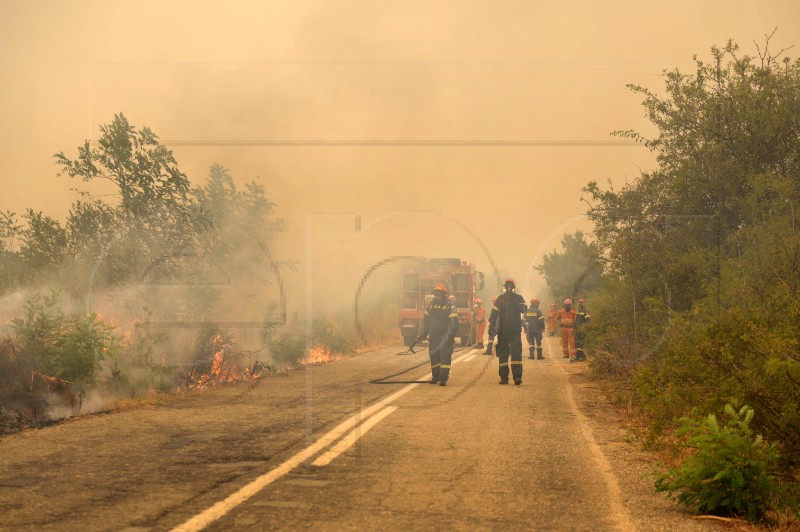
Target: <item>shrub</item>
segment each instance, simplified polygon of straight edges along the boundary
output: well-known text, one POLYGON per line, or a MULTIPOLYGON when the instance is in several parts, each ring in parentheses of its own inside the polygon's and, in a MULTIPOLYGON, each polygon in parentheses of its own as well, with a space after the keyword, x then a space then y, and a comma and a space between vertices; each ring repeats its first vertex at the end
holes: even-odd
POLYGON ((778 497, 778 481, 771 473, 779 461, 779 454, 774 444, 767 444, 760 435, 754 437, 750 425, 755 411, 746 405, 736 411, 729 403, 725 408, 725 423, 722 427, 713 413, 702 419, 684 418, 679 420, 681 427, 677 432, 691 435, 687 443, 696 451, 679 466, 659 475, 656 481, 656 489, 660 492, 667 491, 680 502, 699 511, 720 515, 745 515, 751 521, 761 520, 767 511, 772 509, 778 497))

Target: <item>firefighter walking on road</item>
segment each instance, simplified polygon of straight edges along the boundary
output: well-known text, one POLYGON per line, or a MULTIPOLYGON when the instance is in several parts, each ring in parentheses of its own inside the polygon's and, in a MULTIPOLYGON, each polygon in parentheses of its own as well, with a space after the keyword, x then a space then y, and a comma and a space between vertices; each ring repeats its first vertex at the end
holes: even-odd
POLYGON ((449 376, 455 336, 458 330, 458 313, 454 303, 448 299, 446 286, 442 283, 438 283, 433 290, 434 297, 426 309, 423 321, 423 329, 416 341, 421 341, 430 334, 429 345, 429 353, 432 376, 429 383, 446 386, 449 376))
POLYGON ((515 385, 522 385, 522 349, 521 334, 523 321, 527 310, 524 298, 520 295, 515 293, 515 282, 509 278, 504 283, 505 292, 496 298, 494 308, 490 316, 490 337, 496 332, 497 344, 496 348, 499 359, 499 368, 500 384, 509 384, 509 356, 510 358, 511 373, 515 385))
POLYGON ((552 303, 548 312, 547 319, 548 330, 549 336, 556 336, 556 323, 558 315, 558 311, 556 308, 556 304, 552 303))
POLYGON ((529 359, 543 359, 543 353, 542 340, 545 327, 543 312, 539 308, 540 300, 535 297, 530 300, 530 306, 527 311, 527 325, 526 332, 529 345, 529 359))
POLYGON ((575 335, 575 341, 576 355, 580 358, 585 356, 583 349, 586 336, 585 326, 590 322, 591 318, 590 314, 585 305, 585 300, 581 298, 578 301, 578 305, 576 313, 575 328, 574 327, 575 335))
POLYGON ((563 358, 574 358, 575 354, 575 347, 574 328, 576 320, 576 310, 572 307, 572 303, 571 299, 564 299, 564 308, 559 311, 558 319, 561 330, 561 334, 563 358))
POLYGON ((486 325, 485 309, 482 305, 482 300, 476 297, 475 302, 475 308, 473 318, 476 325, 476 349, 484 349, 483 341, 486 325))

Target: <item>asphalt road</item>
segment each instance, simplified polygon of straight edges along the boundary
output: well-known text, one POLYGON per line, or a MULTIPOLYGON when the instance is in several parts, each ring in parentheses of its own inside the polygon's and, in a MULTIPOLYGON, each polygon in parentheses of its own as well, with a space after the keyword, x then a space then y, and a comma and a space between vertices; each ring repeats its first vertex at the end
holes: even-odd
MULTIPOLYGON (((602 400, 582 364, 570 364, 556 352, 555 338, 546 338, 545 361, 524 360, 523 386, 498 386, 497 359, 468 348, 456 353, 448 387, 419 384, 369 384, 373 380, 427 361, 427 352, 398 357, 399 345, 283 376, 269 377, 256 384, 224 388, 190 396, 163 405, 75 419, 50 428, 0 438, 0 530, 375 530, 711 530, 716 525, 699 521, 660 494, 652 493, 652 459, 630 442, 609 405, 602 400)), ((428 377, 425 365, 390 380, 414 380, 428 377)))

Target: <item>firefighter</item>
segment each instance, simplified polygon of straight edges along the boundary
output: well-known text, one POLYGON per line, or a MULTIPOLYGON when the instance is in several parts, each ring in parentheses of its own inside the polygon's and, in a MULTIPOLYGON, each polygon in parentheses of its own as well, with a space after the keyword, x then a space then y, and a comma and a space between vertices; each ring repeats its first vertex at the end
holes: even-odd
POLYGON ((570 358, 575 356, 575 348, 574 327, 576 319, 576 310, 572 307, 572 303, 571 299, 564 299, 564 308, 559 311, 559 323, 561 330, 562 348, 563 358, 570 358))
POLYGON ((549 336, 556 336, 556 322, 558 314, 558 311, 555 303, 552 303, 548 312, 547 320, 549 336))
POLYGON ((476 325, 476 349, 484 349, 483 341, 486 325, 485 310, 482 304, 482 300, 479 298, 475 298, 475 308, 473 318, 476 325))
POLYGON ((578 301, 578 306, 576 312, 575 328, 574 329, 575 335, 576 357, 581 358, 585 357, 583 349, 586 336, 584 326, 588 324, 591 318, 588 310, 585 305, 585 300, 581 298, 578 301))
POLYGON ((490 312, 489 324, 489 328, 488 332, 489 336, 486 350, 484 354, 490 356, 492 355, 493 347, 495 336, 495 331, 492 325, 493 316, 496 318, 497 311, 494 305, 498 296, 492 296, 492 308, 490 312))
POLYGON ((448 380, 455 337, 459 326, 457 309, 447 296, 447 287, 442 283, 437 283, 432 292, 434 297, 425 311, 423 322, 423 329, 416 341, 421 341, 430 333, 429 346, 429 353, 432 376, 429 383, 445 387, 448 380))
POLYGON ((542 312, 539 308, 540 300, 535 297, 530 300, 530 306, 527 311, 527 324, 526 333, 529 346, 529 359, 534 359, 534 354, 536 354, 536 359, 540 360, 544 359, 543 355, 542 338, 545 327, 544 320, 544 316, 542 312))
POLYGON ((497 335, 497 354, 499 358, 499 368, 500 384, 508 384, 509 374, 509 358, 510 356, 511 373, 515 385, 522 385, 522 349, 521 334, 522 326, 527 310, 524 298, 520 295, 515 293, 515 282, 510 278, 504 282, 505 292, 497 297, 494 307, 497 311, 490 314, 490 332, 495 331, 497 335))

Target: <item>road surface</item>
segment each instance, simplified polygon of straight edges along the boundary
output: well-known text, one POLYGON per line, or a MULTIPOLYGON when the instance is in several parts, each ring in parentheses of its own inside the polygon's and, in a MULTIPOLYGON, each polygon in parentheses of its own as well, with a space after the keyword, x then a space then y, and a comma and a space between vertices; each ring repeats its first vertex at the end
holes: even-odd
POLYGON ((557 353, 556 338, 545 338, 545 360, 524 360, 523 386, 498 386, 497 359, 468 348, 455 353, 450 382, 445 388, 426 384, 372 384, 368 382, 420 364, 424 365, 390 380, 427 379, 427 351, 401 357, 396 346, 246 385, 232 386, 193 395, 161 405, 70 420, 52 427, 0 438, 0 530, 398 530, 713 530, 716 525, 699 521, 652 488, 652 460, 625 436, 610 406, 601 399, 583 364, 571 364, 557 353))

